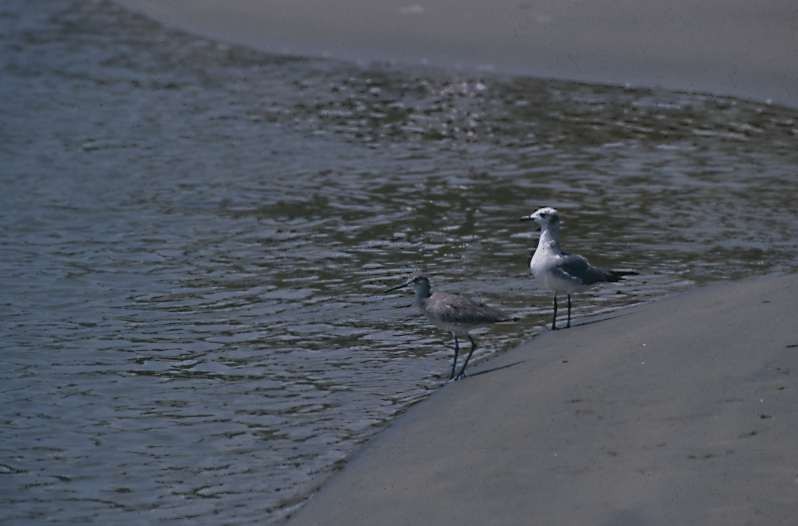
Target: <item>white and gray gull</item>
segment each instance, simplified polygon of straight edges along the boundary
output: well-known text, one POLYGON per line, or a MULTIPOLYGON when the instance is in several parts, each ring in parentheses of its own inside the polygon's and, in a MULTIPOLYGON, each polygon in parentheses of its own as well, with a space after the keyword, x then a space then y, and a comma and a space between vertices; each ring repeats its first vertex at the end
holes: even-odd
POLYGON ((618 271, 601 269, 590 264, 584 256, 568 254, 562 250, 560 244, 560 218, 557 210, 550 207, 543 207, 528 216, 522 216, 521 221, 533 221, 540 226, 541 231, 537 247, 532 256, 529 265, 530 273, 547 288, 554 292, 552 330, 557 330, 556 322, 558 305, 557 300, 558 293, 567 294, 567 307, 568 311, 566 327, 570 327, 571 315, 571 294, 599 283, 618 281, 627 275, 637 275, 632 271, 618 271))
POLYGON ((464 296, 442 292, 436 292, 432 293, 429 278, 422 276, 415 276, 408 281, 385 291, 387 293, 411 285, 415 288, 415 304, 431 323, 438 327, 451 333, 454 339, 454 356, 451 369, 450 380, 459 380, 465 377, 466 368, 477 346, 475 340, 468 334, 471 330, 498 322, 511 321, 510 317, 500 310, 464 296), (459 351, 459 342, 458 337, 467 337, 471 344, 471 349, 459 373, 455 376, 457 362, 459 351))

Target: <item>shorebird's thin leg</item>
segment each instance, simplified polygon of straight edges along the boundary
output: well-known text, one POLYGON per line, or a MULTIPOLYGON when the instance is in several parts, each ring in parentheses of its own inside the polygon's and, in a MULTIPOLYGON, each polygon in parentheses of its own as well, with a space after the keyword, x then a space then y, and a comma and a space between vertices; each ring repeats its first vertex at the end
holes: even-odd
POLYGON ((570 328, 571 316, 571 296, 569 293, 567 296, 568 303, 567 304, 567 323, 566 328, 570 328))
POLYGON ((461 379, 465 377, 465 371, 471 357, 475 350, 477 346, 474 339, 468 333, 467 335, 471 344, 471 348, 469 353, 459 373, 456 378, 457 380, 461 379))
POLYGON ((457 336, 455 333, 451 333, 454 338, 454 355, 450 377, 449 380, 454 379, 455 375, 456 367, 459 351, 459 344, 457 336))
POLYGON ((551 328, 552 330, 556 330, 557 329, 556 325, 556 321, 558 306, 557 299, 557 295, 555 292, 554 296, 553 305, 553 315, 551 328))

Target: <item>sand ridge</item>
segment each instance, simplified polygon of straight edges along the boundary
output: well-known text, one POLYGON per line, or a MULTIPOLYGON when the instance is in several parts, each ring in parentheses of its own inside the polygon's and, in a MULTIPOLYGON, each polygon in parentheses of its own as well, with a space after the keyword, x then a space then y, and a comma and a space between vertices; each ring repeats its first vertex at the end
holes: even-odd
POLYGON ((705 92, 798 106, 798 69, 794 68, 798 50, 798 11, 791 0, 748 2, 744 0, 681 0, 677 2, 619 2, 612 0, 584 2, 499 0, 488 3, 480 0, 404 2, 370 2, 363 0, 342 0, 333 4, 324 1, 264 2, 260 0, 170 0, 116 0, 122 4, 173 26, 222 40, 274 52, 311 56, 326 56, 361 62, 386 61, 490 72, 503 72, 545 78, 705 92))

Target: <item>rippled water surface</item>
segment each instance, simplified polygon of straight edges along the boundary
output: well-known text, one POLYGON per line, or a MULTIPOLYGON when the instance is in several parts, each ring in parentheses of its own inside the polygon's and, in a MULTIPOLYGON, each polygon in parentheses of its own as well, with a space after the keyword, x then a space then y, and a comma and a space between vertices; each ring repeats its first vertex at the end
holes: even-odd
POLYGON ((173 32, 104 2, 5 0, 0 7, 0 360, 0 522, 7 524, 69 523, 136 524, 170 519, 192 524, 269 523, 282 518, 392 417, 440 386, 450 358, 449 340, 409 309, 410 293, 384 296, 380 292, 420 267, 444 290, 465 290, 517 314, 520 322, 479 334, 481 359, 543 330, 551 299, 526 276, 527 253, 537 238, 517 218, 544 204, 560 207, 564 218, 564 243, 603 265, 639 269, 640 277, 579 295, 575 321, 705 282, 798 268, 798 111, 703 95, 383 66, 358 67, 332 61, 277 57, 173 32))

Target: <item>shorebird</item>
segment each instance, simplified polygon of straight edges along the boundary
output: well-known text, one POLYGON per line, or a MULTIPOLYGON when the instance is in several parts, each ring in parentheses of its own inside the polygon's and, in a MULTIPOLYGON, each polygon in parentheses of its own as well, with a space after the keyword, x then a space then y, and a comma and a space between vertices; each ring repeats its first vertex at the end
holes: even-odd
POLYGON ((544 206, 528 216, 522 216, 521 221, 533 221, 540 226, 541 232, 537 247, 531 257, 529 264, 530 273, 537 279, 541 280, 544 286, 554 292, 552 330, 557 330, 556 322, 558 306, 557 297, 558 293, 565 293, 567 297, 567 321, 566 328, 570 327, 571 315, 571 294, 596 284, 606 282, 616 282, 628 275, 636 275, 638 272, 606 270, 591 265, 585 257, 578 255, 572 255, 562 251, 560 244, 560 219, 557 209, 544 206))
POLYGON ((432 292, 428 277, 418 275, 408 281, 385 291, 387 293, 397 290, 406 286, 413 285, 415 292, 415 304, 431 323, 438 327, 451 333, 454 339, 454 356, 449 380, 459 380, 465 377, 465 371, 471 357, 478 345, 468 332, 479 327, 505 321, 510 321, 510 317, 500 310, 476 301, 464 296, 442 292, 432 292), (459 353, 459 344, 458 337, 468 337, 471 344, 471 349, 459 373, 455 376, 457 361, 459 353))

